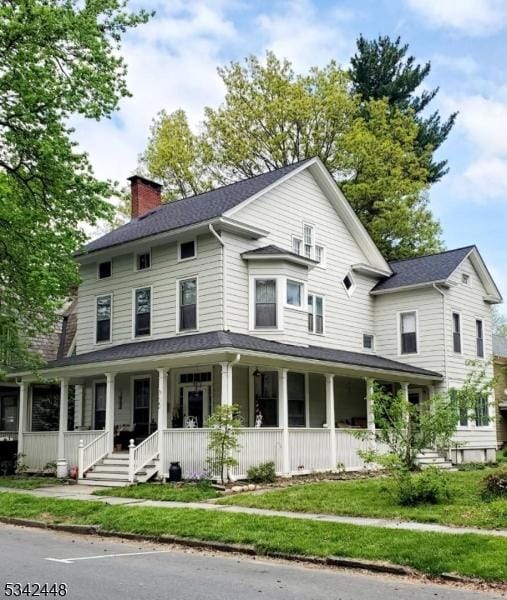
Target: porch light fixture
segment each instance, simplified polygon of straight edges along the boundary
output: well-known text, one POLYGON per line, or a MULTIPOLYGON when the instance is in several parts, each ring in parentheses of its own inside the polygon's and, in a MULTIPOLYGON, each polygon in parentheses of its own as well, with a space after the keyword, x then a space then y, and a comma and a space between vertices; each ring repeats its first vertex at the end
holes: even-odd
POLYGON ((253 373, 253 376, 256 378, 260 377, 261 373, 257 367, 253 373))

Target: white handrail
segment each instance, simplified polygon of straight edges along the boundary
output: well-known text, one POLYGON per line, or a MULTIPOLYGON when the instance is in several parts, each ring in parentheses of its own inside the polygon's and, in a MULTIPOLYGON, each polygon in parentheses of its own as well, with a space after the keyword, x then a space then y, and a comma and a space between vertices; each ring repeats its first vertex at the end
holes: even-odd
POLYGON ((78 475, 79 479, 83 479, 86 472, 100 460, 109 453, 108 442, 108 432, 106 430, 85 446, 83 440, 80 439, 78 453, 78 475))
POLYGON ((129 450, 129 480, 132 484, 134 482, 136 473, 157 456, 159 452, 158 440, 159 432, 158 429, 136 447, 135 446, 133 440, 130 441, 129 450))

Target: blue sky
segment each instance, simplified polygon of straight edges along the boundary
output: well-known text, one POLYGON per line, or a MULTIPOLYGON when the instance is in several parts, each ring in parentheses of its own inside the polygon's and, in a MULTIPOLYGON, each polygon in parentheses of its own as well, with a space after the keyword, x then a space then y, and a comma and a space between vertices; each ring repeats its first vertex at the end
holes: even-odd
POLYGON ((76 122, 76 136, 82 147, 87 150, 98 175, 122 181, 135 169, 138 156, 145 146, 151 121, 159 110, 186 109, 193 127, 198 128, 206 105, 217 106, 223 98, 223 89, 215 68, 231 60, 240 60, 249 53, 262 53, 269 48, 293 61, 295 70, 302 71, 313 65, 323 65, 333 58, 346 65, 354 51, 356 36, 400 35, 420 62, 431 60, 432 70, 427 87, 440 87, 440 92, 431 105, 445 115, 457 109, 460 113, 456 125, 440 152, 440 156, 449 160, 450 173, 430 190, 431 207, 442 223, 446 245, 450 248, 476 243, 492 271, 503 294, 507 298, 507 258, 505 238, 507 219, 507 7, 507 0, 273 0, 269 2, 242 0, 132 0, 130 6, 156 10, 156 14, 150 23, 127 35, 123 50, 129 69, 129 84, 133 97, 124 101, 113 119, 100 122, 76 122))

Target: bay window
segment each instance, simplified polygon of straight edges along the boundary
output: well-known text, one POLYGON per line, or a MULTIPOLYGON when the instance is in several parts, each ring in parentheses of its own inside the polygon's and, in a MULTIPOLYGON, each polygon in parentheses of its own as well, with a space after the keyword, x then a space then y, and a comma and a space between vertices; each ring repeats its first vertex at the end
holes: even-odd
POLYGON ((277 327, 277 284, 276 279, 255 279, 255 319, 254 324, 255 328, 277 327))
POLYGON ((290 280, 287 280, 286 299, 286 303, 291 306, 298 307, 302 307, 303 299, 303 287, 304 287, 302 283, 290 280))

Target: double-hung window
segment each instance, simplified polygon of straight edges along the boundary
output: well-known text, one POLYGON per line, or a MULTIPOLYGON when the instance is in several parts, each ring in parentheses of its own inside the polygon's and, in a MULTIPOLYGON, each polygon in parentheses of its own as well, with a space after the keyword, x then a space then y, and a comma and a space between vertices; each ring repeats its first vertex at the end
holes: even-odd
POLYGON ((305 224, 303 227, 304 255, 308 258, 312 258, 313 247, 314 243, 314 234, 313 227, 305 224))
POLYGON ((255 320, 254 324, 255 328, 277 327, 277 284, 276 279, 255 279, 255 320))
POLYGON ((134 331, 135 337, 149 335, 151 334, 151 290, 150 286, 145 288, 140 288, 135 290, 134 301, 134 331))
POLYGON ((453 340, 453 351, 456 353, 462 353, 461 330, 461 318, 459 313, 453 312, 452 315, 453 340))
POLYGON ((286 301, 287 305, 300 308, 302 307, 303 299, 303 291, 304 287, 302 283, 290 280, 287 280, 286 301))
POLYGON ((489 405, 488 398, 487 394, 483 393, 479 393, 476 399, 475 406, 475 421, 477 427, 486 427, 489 423, 489 405))
POLYGON ((197 278, 190 278, 179 282, 179 331, 193 330, 197 329, 197 278))
POLYGON ((324 326, 324 302, 323 297, 312 294, 308 295, 308 331, 312 333, 323 334, 324 326))
POLYGON ((483 324, 483 320, 476 320, 476 352, 478 357, 483 358, 484 356, 484 347, 483 324))
POLYGON ((111 327, 112 305, 112 295, 106 295, 98 296, 96 300, 96 343, 107 342, 111 342, 111 327))
POLYGON ((292 251, 296 254, 301 255, 302 245, 302 241, 300 238, 294 237, 292 239, 292 251))
POLYGON ((418 351, 417 328, 417 315, 415 311, 408 312, 400 313, 400 326, 401 348, 401 354, 416 354, 418 351))

